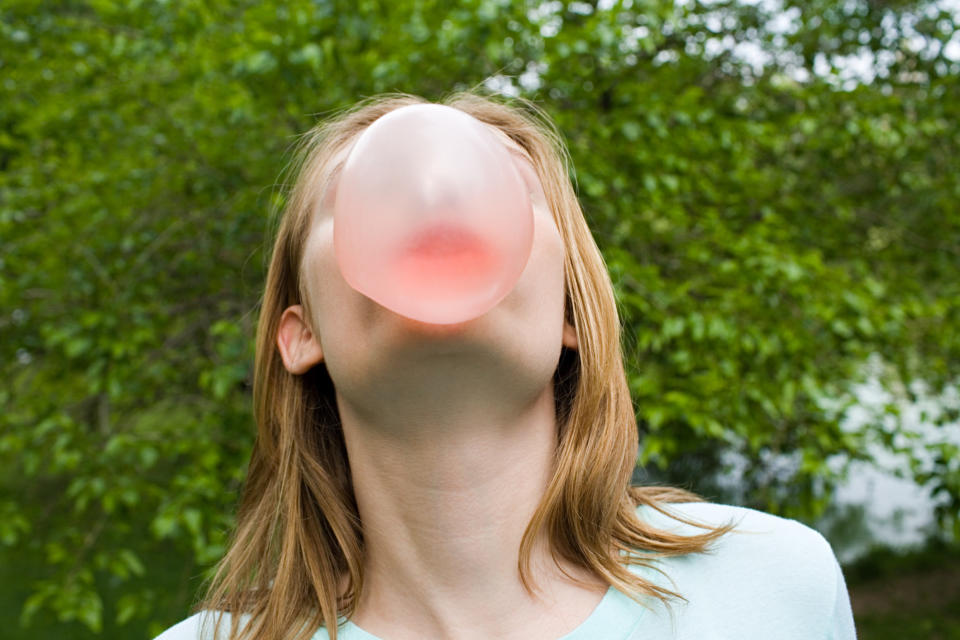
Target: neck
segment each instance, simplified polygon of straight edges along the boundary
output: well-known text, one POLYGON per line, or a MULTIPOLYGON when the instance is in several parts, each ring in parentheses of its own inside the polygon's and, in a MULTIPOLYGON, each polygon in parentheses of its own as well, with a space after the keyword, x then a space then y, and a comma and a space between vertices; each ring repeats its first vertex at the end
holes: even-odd
POLYGON ((396 425, 369 424, 344 401, 339 406, 366 548, 364 588, 354 622, 372 633, 388 631, 383 637, 403 637, 399 629, 408 629, 412 637, 504 637, 524 627, 555 638, 574 628, 588 616, 606 590, 606 584, 568 565, 563 567, 573 575, 591 583, 586 589, 565 577, 551 560, 547 540, 537 539, 530 564, 540 597, 532 597, 523 589, 518 568, 520 541, 554 471, 557 431, 552 384, 536 400, 510 415, 475 412, 446 412, 444 423, 413 425, 405 419, 396 425), (410 437, 415 432, 429 436, 410 437))

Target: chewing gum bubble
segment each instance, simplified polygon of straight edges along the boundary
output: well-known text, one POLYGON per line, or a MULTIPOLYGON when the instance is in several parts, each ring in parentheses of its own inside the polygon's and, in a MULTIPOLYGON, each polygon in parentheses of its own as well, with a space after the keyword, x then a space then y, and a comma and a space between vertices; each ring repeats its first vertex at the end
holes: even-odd
POLYGON ((512 290, 531 256, 534 228, 533 212, 528 188, 509 151, 488 126, 458 109, 436 104, 418 104, 399 108, 377 119, 358 137, 346 160, 339 179, 334 206, 334 248, 342 276, 351 287, 394 312, 425 323, 448 324, 474 319, 490 310, 512 290))

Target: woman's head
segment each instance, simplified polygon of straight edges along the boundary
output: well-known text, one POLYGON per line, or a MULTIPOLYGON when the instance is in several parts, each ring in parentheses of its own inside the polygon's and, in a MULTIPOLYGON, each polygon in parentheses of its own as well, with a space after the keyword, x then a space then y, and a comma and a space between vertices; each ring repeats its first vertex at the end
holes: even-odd
POLYGON ((637 429, 620 346, 620 327, 612 284, 571 185, 569 160, 561 138, 547 116, 530 103, 517 100, 514 105, 464 91, 441 102, 465 112, 491 128, 522 160, 526 179, 541 201, 535 208, 535 241, 529 264, 513 292, 486 316, 452 329, 403 320, 352 290, 339 276, 331 249, 330 207, 336 188, 337 170, 353 140, 381 115, 424 99, 404 94, 377 95, 315 127, 304 136, 291 170, 295 177, 277 229, 257 330, 254 400, 258 430, 233 542, 218 569, 206 599, 196 607, 249 612, 253 617, 248 629, 259 638, 288 638, 324 623, 334 636, 336 615, 351 616, 363 584, 364 543, 337 405, 337 395, 360 394, 390 371, 376 345, 403 348, 397 334, 430 336, 432 344, 467 349, 495 346, 501 357, 531 356, 530 385, 547 380, 553 387, 557 421, 555 470, 521 541, 518 565, 524 586, 534 590, 529 565, 533 543, 544 533, 554 555, 600 576, 626 593, 662 597, 674 595, 628 571, 624 565, 639 547, 650 556, 701 551, 721 530, 685 538, 649 528, 635 518, 636 505, 697 499, 684 491, 630 487, 637 451, 637 429), (354 345, 362 336, 375 341, 374 345, 354 345), (519 337, 508 335, 511 322, 521 331, 519 337))
MULTIPOLYGON (((524 147, 492 124, 479 124, 494 133, 496 142, 509 152, 502 155, 517 168, 531 197, 534 234, 530 255, 523 270, 507 296, 481 316, 453 325, 434 325, 411 320, 383 306, 348 285, 334 251, 334 206, 341 184, 341 171, 348 152, 365 127, 356 127, 342 145, 315 159, 320 169, 314 182, 326 186, 314 194, 300 215, 307 217, 306 237, 296 258, 300 303, 287 307, 280 319, 276 344, 288 371, 299 375, 322 362, 336 389, 339 412, 362 410, 369 420, 388 428, 399 428, 414 421, 409 414, 434 416, 450 427, 454 417, 470 421, 465 401, 470 400, 479 415, 495 422, 498 408, 511 416, 550 386, 563 347, 575 350, 577 341, 573 323, 564 321, 565 295, 564 278, 566 250, 534 160, 524 147), (518 399, 508 403, 507 394, 518 399)), ((524 143, 534 150, 545 142, 529 134, 524 143)), ((550 149, 540 149, 538 155, 551 158, 550 149)))
MULTIPOLYGON (((403 327, 437 336, 451 333, 454 328, 407 322, 349 287, 339 272, 332 251, 332 212, 339 171, 357 137, 379 117, 400 107, 427 102, 416 96, 391 94, 367 100, 307 134, 301 147, 299 173, 280 224, 261 315, 260 346, 261 365, 268 365, 282 378, 283 347, 266 343, 286 330, 292 343, 286 369, 298 376, 322 361, 340 393, 348 393, 351 385, 378 384, 377 374, 389 375, 389 369, 378 370, 377 365, 391 360, 380 346, 390 337, 377 333, 403 327), (364 360, 365 353, 375 361, 364 360)), ((528 103, 524 112, 467 92, 449 97, 444 104, 464 111, 488 126, 519 158, 517 164, 534 192, 536 237, 533 255, 514 291, 498 305, 499 317, 495 312, 482 319, 503 348, 520 354, 527 348, 526 362, 543 359, 554 373, 561 346, 573 352, 581 339, 587 339, 586 354, 595 364, 618 356, 619 336, 611 286, 601 256, 591 236, 570 183, 565 146, 545 115, 528 103), (581 313, 593 316, 589 323, 576 323, 577 303, 581 313), (607 336, 579 336, 582 326, 607 336), (549 345, 555 345, 558 353, 550 354, 549 345)), ((577 359, 576 354, 564 351, 561 372, 569 399, 577 359)), ((273 393, 257 394, 262 400, 273 393)))

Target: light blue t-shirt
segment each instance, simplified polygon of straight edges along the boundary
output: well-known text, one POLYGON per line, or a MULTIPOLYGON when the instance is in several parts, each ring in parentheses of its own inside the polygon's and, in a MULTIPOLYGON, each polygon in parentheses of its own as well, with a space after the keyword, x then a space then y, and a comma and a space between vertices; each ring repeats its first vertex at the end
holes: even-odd
MULTIPOLYGON (((716 541, 711 552, 664 558, 656 564, 666 576, 637 565, 629 569, 685 597, 686 601, 673 601, 672 611, 652 598, 646 608, 611 586, 597 607, 576 629, 557 640, 786 640, 855 640, 854 621, 843 575, 830 545, 819 533, 801 523, 746 508, 709 503, 683 503, 669 506, 679 514, 704 524, 719 525, 731 520, 738 524, 735 530, 716 541)), ((154 640, 210 640, 215 616, 206 610, 189 617, 161 634, 154 640), (202 616, 209 615, 207 635, 200 637, 202 616)), ((637 510, 641 519, 661 529, 687 534, 704 532, 642 506, 637 510)), ((339 640, 389 640, 369 633, 342 617, 338 629, 339 640)), ((224 614, 220 637, 226 639, 230 615, 224 614)), ((320 628, 311 640, 328 640, 327 628, 320 628)), ((241 624, 250 618, 242 615, 241 624)))

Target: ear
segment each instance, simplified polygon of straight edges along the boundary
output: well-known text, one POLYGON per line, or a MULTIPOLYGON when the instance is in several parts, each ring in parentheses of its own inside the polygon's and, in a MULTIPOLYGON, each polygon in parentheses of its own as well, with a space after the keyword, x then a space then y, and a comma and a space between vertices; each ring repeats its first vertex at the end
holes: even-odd
POLYGON ((576 350, 578 349, 578 342, 575 327, 564 321, 562 342, 563 346, 576 350))
POLYGON ((304 313, 302 305, 294 305, 287 308, 283 313, 280 320, 277 336, 277 343, 285 368, 291 373, 297 375, 304 373, 323 360, 322 348, 318 339, 313 334, 304 318, 304 313))

